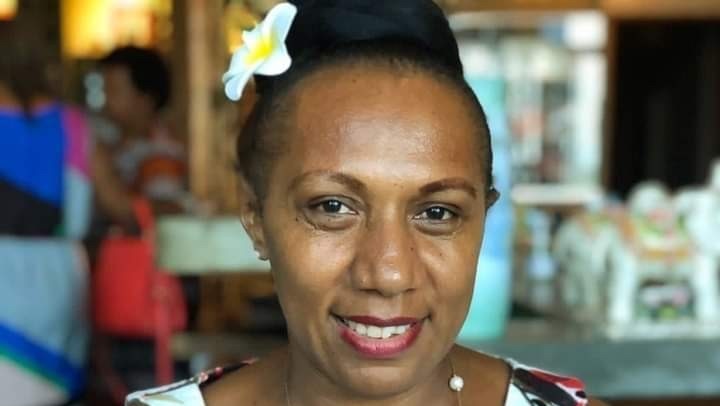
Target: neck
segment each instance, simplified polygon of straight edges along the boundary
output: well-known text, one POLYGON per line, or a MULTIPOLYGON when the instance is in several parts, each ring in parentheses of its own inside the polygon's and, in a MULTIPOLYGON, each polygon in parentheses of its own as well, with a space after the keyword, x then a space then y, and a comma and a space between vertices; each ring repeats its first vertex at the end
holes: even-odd
POLYGON ((352 406, 394 406, 401 405, 408 406, 423 405, 454 406, 458 404, 458 394, 449 390, 448 381, 452 374, 452 367, 447 359, 443 360, 435 369, 412 387, 402 392, 382 397, 366 397, 358 393, 353 393, 350 389, 341 387, 296 351, 289 351, 287 358, 285 378, 289 402, 285 402, 291 406, 334 406, 338 404, 352 406))

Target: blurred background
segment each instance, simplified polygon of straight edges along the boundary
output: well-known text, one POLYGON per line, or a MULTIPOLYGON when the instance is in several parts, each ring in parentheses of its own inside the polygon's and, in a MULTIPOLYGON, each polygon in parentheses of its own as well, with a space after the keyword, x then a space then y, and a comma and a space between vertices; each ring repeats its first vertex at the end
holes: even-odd
MULTIPOLYGON (((253 102, 252 91, 238 104, 227 103, 219 80, 234 49, 242 44, 242 31, 252 28, 276 0, 0 0, 0 387, 4 405, 119 405, 126 392, 170 382, 212 367, 263 355, 285 341, 285 329, 266 263, 258 261, 237 218, 234 140, 253 102)), ((493 137, 496 185, 503 197, 490 212, 471 310, 459 340, 467 346, 587 380, 590 392, 617 405, 720 405, 720 125, 720 0, 447 0, 441 1, 457 34, 468 80, 486 109, 493 137)))

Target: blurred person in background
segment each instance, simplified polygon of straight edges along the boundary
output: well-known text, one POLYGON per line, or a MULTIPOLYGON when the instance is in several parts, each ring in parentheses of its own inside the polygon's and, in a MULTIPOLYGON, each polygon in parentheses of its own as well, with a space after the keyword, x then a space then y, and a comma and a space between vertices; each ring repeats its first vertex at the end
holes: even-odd
POLYGON ((69 233, 78 236, 83 233, 86 225, 82 214, 63 216, 63 212, 78 206, 79 213, 88 210, 87 191, 71 192, 87 185, 86 139, 87 127, 79 110, 69 108, 53 97, 48 73, 51 67, 42 51, 43 45, 12 25, 5 25, 0 32, 3 56, 0 60, 0 144, 0 234, 27 236, 49 236, 69 233), (69 231, 64 221, 74 221, 69 231))
MULTIPOLYGON (((112 244, 113 236, 119 232, 132 235, 141 232, 134 210, 134 200, 140 198, 149 201, 155 214, 169 214, 181 211, 185 197, 185 146, 175 138, 166 115, 171 93, 171 76, 169 68, 161 55, 155 50, 126 46, 114 50, 97 62, 102 75, 105 98, 102 121, 95 124, 92 166, 96 184, 96 201, 99 206, 88 243, 93 260, 95 276, 103 272, 101 258, 106 244, 112 244)), ((91 390, 93 396, 105 398, 107 388, 113 393, 126 391, 125 386, 134 387, 135 383, 153 370, 154 341, 130 334, 121 337, 102 330, 97 324, 95 332, 93 351, 95 381, 91 390), (141 359, 149 362, 128 362, 129 359, 141 359)), ((122 300, 128 302, 138 298, 129 290, 136 285, 128 284, 128 291, 122 300)), ((133 266, 132 259, 128 258, 128 263, 115 263, 117 267, 133 266)), ((95 317, 102 317, 102 312, 98 311, 98 303, 94 303, 95 317)), ((142 275, 138 273, 133 276, 134 282, 141 283, 142 275)), ((95 297, 109 294, 105 292, 94 290, 95 297)), ((118 282, 126 283, 128 279, 118 282)))
POLYGON ((172 136, 171 131, 162 116, 170 98, 171 79, 168 67, 161 56, 156 51, 128 46, 114 50, 99 62, 104 81, 106 100, 104 114, 117 131, 113 136, 98 137, 94 152, 93 167, 97 181, 98 201, 103 211, 113 222, 124 225, 132 223, 132 198, 140 196, 148 198, 156 210, 162 212, 176 212, 184 195, 184 180, 186 171, 184 146, 172 136))
POLYGON ((41 41, 33 30, 22 30, 12 23, 2 23, 0 27, 0 190, 0 327, 0 387, 3 405, 27 406, 64 404, 81 396, 84 388, 88 335, 86 313, 87 283, 87 263, 79 241, 83 237, 88 224, 91 196, 88 166, 88 128, 83 112, 67 105, 53 96, 48 75, 52 68, 50 46, 41 41))

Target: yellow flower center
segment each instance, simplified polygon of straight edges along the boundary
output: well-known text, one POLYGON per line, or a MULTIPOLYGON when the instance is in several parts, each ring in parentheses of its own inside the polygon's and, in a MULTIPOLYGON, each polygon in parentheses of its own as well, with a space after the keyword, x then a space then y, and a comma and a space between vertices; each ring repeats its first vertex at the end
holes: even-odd
POLYGON ((268 58, 272 53, 275 48, 275 40, 273 34, 267 35, 262 35, 259 41, 254 48, 250 49, 245 61, 249 65, 253 65, 263 60, 268 58))

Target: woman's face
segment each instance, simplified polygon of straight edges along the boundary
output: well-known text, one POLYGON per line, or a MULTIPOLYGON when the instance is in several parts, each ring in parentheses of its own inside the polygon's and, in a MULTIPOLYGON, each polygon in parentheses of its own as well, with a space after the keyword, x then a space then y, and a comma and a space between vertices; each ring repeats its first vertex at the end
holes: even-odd
POLYGON ((385 69, 328 68, 303 80, 292 94, 293 111, 282 136, 282 150, 271 166, 262 216, 252 210, 243 218, 258 247, 271 261, 278 294, 287 320, 294 359, 303 360, 331 382, 357 394, 375 397, 404 392, 428 377, 444 359, 464 321, 470 301, 486 211, 485 182, 478 125, 462 95, 450 85, 422 72, 402 74, 385 69))
POLYGON ((122 127, 127 126, 136 121, 139 116, 143 118, 154 113, 155 110, 152 99, 147 95, 137 90, 132 82, 129 69, 122 66, 111 66, 103 68, 104 90, 106 94, 105 114, 116 124, 122 127))

